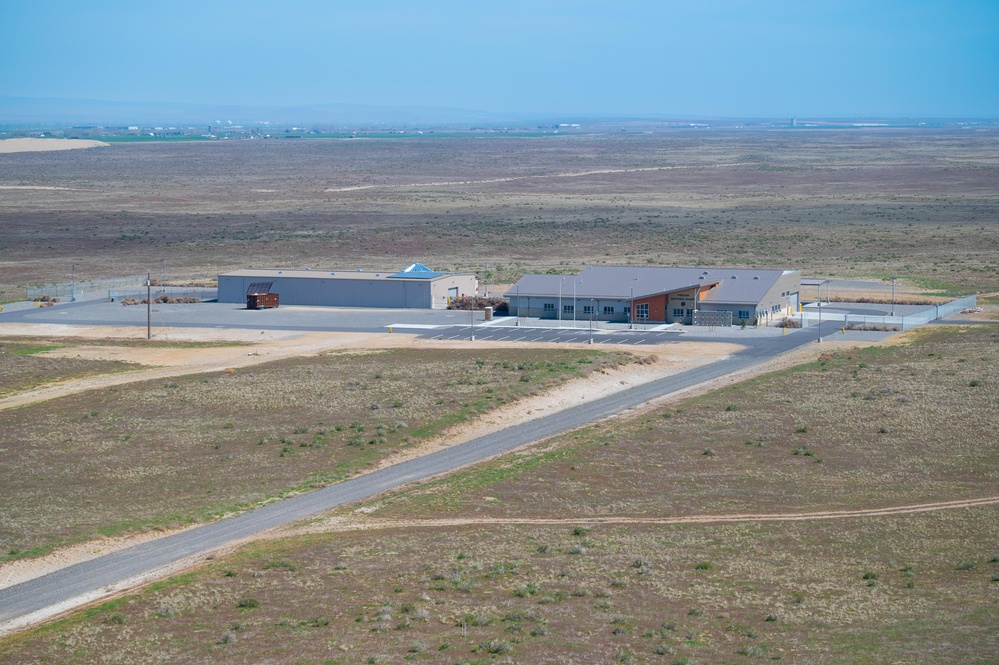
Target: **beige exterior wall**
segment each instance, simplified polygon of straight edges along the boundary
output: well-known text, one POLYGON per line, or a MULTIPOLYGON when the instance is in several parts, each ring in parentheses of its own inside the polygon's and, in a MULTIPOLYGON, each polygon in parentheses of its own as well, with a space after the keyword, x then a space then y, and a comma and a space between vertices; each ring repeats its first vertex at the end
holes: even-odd
POLYGON ((447 309, 449 296, 472 296, 477 295, 478 282, 475 274, 460 274, 456 275, 450 275, 433 280, 431 288, 432 309, 447 309))

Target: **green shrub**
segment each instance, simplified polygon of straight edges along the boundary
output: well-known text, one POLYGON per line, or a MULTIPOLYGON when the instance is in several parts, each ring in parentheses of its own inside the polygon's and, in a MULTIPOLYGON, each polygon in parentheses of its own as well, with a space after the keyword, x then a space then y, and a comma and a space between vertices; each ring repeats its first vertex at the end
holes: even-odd
POLYGON ((512 649, 510 644, 502 640, 497 639, 493 639, 482 643, 479 645, 478 650, 488 653, 499 655, 511 653, 512 649))

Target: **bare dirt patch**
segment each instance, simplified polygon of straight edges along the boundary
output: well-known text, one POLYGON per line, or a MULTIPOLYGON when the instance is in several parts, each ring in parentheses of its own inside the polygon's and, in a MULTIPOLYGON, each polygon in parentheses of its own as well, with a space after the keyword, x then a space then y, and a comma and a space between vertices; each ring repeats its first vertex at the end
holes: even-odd
POLYGON ((86 149, 98 147, 108 147, 110 144, 98 140, 78 139, 48 139, 26 138, 15 138, 11 139, 0 140, 0 154, 5 154, 27 152, 41 152, 86 149))
MULTIPOLYGON (((125 373, 89 377, 63 381, 0 399, 0 410, 48 400, 94 389, 169 377, 242 368, 283 358, 312 356, 333 349, 397 348, 412 345, 412 336, 395 335, 332 333, 261 332, 248 330, 204 331, 186 329, 173 335, 173 341, 179 346, 160 346, 70 345, 40 354, 44 357, 132 363, 137 367, 125 373), (183 347, 183 340, 200 342, 238 343, 233 346, 183 347)), ((145 339, 145 331, 137 328, 115 328, 14 324, 3 327, 4 334, 35 337, 45 335, 55 339, 61 334, 98 339, 145 339)))

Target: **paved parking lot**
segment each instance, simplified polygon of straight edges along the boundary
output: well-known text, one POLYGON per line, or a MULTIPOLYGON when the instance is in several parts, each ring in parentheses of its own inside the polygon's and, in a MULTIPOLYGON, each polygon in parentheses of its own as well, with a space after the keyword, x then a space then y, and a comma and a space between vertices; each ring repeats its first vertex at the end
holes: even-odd
POLYGON ((591 333, 588 329, 554 328, 540 327, 476 326, 474 332, 469 326, 424 331, 421 336, 437 339, 452 340, 470 339, 473 335, 475 339, 502 342, 541 342, 586 344, 591 342, 602 344, 660 344, 665 342, 682 341, 686 336, 680 332, 666 331, 595 330, 591 333))
MULTIPOLYGON (((151 309, 153 332, 179 328, 245 329, 313 332, 388 332, 415 334, 426 339, 467 340, 474 335, 475 340, 505 342, 583 344, 590 343, 628 345, 646 345, 685 341, 725 341, 760 347, 779 344, 782 337, 817 335, 813 328, 796 330, 762 327, 695 328, 688 326, 638 325, 633 329, 626 323, 595 323, 591 334, 588 321, 563 321, 509 317, 498 317, 489 322, 484 321, 484 312, 475 312, 474 330, 470 324, 468 312, 448 310, 342 308, 287 306, 265 310, 248 310, 241 304, 209 302, 182 304, 153 304, 151 309)), ((146 327, 147 309, 144 305, 127 306, 97 298, 41 308, 20 304, 0 311, 0 332, 4 322, 118 327, 127 326, 146 327)), ((194 292, 187 288, 183 294, 212 298, 215 291, 194 292)))

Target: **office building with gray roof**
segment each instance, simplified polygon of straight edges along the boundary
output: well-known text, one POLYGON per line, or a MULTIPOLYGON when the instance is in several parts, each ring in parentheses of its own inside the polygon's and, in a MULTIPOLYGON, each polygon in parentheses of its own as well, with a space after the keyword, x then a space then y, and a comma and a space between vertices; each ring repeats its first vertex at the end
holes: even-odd
POLYGON ((576 275, 527 274, 507 291, 511 315, 571 320, 716 325, 763 322, 793 313, 798 307, 801 277, 799 271, 774 269, 692 268, 640 266, 589 266, 576 275))

